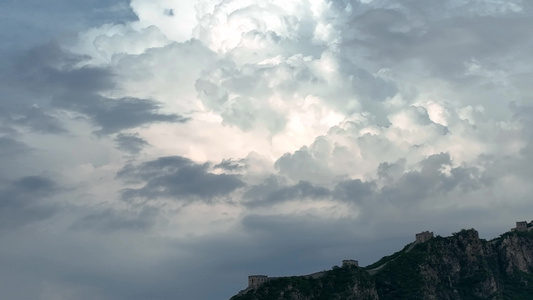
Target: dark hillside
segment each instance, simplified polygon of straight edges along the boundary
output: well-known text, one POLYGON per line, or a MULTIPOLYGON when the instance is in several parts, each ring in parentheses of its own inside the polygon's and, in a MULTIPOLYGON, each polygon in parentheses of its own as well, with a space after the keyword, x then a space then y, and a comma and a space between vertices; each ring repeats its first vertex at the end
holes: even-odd
POLYGON ((320 276, 306 276, 286 277, 273 279, 256 288, 250 288, 231 298, 231 300, 279 300, 283 299, 302 300, 327 299, 379 299, 383 300, 394 299, 461 299, 465 300, 484 299, 533 299, 533 231, 515 231, 506 233, 490 241, 480 239, 475 229, 461 231, 449 237, 435 237, 426 242, 407 245, 404 249, 364 268, 350 266, 336 267, 320 276))

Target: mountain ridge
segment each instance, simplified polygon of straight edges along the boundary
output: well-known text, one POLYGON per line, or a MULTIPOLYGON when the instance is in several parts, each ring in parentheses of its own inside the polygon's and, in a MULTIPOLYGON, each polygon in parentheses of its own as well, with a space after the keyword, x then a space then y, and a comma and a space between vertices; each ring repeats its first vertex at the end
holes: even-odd
POLYGON ((517 228, 489 241, 480 238, 476 229, 464 229, 447 237, 436 236, 424 241, 408 244, 401 250, 391 255, 383 257, 375 263, 363 268, 355 265, 335 266, 330 270, 322 272, 320 276, 302 276, 280 277, 267 280, 255 286, 250 286, 229 300, 270 300, 361 299, 365 300, 404 299, 533 299, 533 230, 533 223, 517 222, 517 228))

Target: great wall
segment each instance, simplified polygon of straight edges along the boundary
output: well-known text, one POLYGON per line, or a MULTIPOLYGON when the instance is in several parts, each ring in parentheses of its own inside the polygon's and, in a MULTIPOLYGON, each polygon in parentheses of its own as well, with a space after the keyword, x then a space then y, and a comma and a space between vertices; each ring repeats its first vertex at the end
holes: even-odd
MULTIPOLYGON (((270 277, 266 275, 249 275, 248 278, 248 287, 240 292, 239 294, 245 293, 251 289, 255 289, 259 287, 263 284, 271 280, 284 277, 270 277)), ((415 234, 415 241, 411 243, 410 247, 406 249, 406 252, 409 252, 416 244, 420 243, 424 243, 428 241, 434 237, 434 232, 424 231, 419 233, 415 234)), ((516 221, 516 227, 511 229, 513 231, 529 231, 533 230, 533 221, 529 223, 526 221, 516 221)), ((346 260, 342 260, 342 267, 359 267, 358 260, 348 259, 346 260)), ((316 278, 320 277, 325 274, 326 271, 318 272, 306 275, 302 275, 302 277, 309 277, 316 278)), ((376 273, 388 263, 385 263, 377 267, 366 271, 372 275, 376 273)))

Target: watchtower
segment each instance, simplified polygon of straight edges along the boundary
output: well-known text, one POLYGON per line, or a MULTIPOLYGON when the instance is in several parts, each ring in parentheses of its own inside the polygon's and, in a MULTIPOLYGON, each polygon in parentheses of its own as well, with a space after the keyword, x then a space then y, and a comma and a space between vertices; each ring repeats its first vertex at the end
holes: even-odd
POLYGON ((342 263, 343 267, 354 266, 358 267, 358 261, 356 260, 342 260, 342 263))
POLYGON ((516 231, 527 231, 528 229, 527 221, 518 221, 520 222, 516 222, 516 231))
POLYGON ((251 288, 255 288, 259 286, 268 281, 268 276, 264 275, 251 275, 249 276, 248 277, 248 287, 251 288))
POLYGON ((415 235, 415 241, 418 243, 424 243, 434 237, 433 232, 425 231, 420 233, 419 233, 415 235))

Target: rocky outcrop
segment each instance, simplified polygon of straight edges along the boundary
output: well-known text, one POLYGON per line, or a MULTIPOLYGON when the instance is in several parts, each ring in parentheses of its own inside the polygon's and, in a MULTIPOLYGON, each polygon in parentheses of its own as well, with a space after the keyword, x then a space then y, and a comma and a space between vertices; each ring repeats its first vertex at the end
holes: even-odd
POLYGON ((503 262, 504 262, 505 270, 508 274, 511 274, 518 270, 519 271, 530 274, 532 270, 531 269, 533 265, 533 239, 524 238, 529 234, 515 233, 504 237, 500 243, 497 243, 498 250, 503 262))

